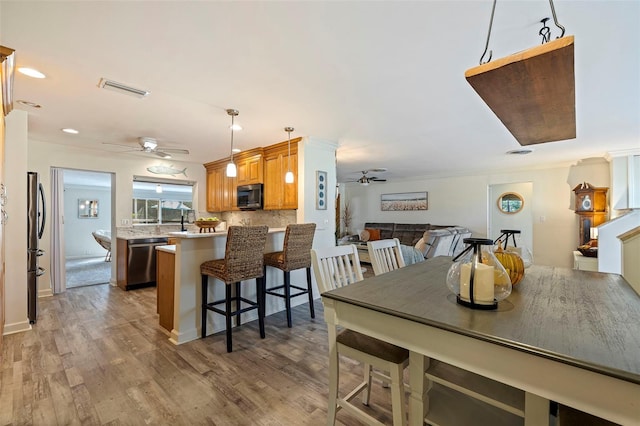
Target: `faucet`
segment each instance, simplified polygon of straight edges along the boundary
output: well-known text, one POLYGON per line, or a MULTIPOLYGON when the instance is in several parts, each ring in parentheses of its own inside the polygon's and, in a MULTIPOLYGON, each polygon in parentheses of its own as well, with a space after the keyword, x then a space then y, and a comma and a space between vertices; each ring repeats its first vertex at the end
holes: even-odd
POLYGON ((181 215, 181 232, 183 232, 187 230, 184 225, 184 215, 181 215))

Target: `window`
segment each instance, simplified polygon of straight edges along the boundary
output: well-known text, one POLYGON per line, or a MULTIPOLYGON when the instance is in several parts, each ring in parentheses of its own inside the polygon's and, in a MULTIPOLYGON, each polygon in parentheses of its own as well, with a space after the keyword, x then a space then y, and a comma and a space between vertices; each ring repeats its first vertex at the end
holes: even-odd
POLYGON ((193 182, 175 183, 180 181, 171 180, 169 184, 167 180, 137 177, 134 177, 133 188, 132 213, 132 224, 157 224, 180 223, 183 217, 195 216, 193 208, 193 182))

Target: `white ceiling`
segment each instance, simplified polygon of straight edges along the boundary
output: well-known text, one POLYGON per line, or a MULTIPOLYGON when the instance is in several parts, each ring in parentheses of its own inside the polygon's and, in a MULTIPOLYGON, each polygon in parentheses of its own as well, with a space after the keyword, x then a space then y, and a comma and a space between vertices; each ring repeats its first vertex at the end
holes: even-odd
MULTIPOLYGON (((205 163, 228 155, 230 118, 224 109, 235 108, 241 112, 235 121, 245 128, 235 135, 236 146, 246 149, 286 140, 285 125, 296 128, 291 137, 308 136, 338 143, 339 181, 358 178, 358 170, 387 167, 386 179, 455 174, 476 170, 517 168, 573 161, 640 146, 640 1, 554 1, 558 19, 575 38, 575 62, 577 139, 533 146, 534 154, 508 157, 504 152, 521 147, 465 80, 464 71, 477 65, 485 45, 492 1, 209 1, 101 1, 0 1, 0 44, 15 49, 17 66, 33 66, 47 75, 44 81, 15 74, 15 98, 41 104, 40 110, 18 104, 14 107, 28 111, 30 139, 86 147, 97 152, 126 150, 102 142, 132 144, 141 136, 157 137, 160 146, 189 149, 190 155, 174 155, 174 159, 205 163), (152 93, 142 100, 97 88, 102 76, 152 93), (64 127, 77 128, 81 134, 71 136, 60 131, 64 127)), ((549 1, 501 1, 497 4, 490 46, 496 59, 540 44, 540 19, 551 16, 549 1)), ((553 38, 560 33, 550 20, 553 38)))

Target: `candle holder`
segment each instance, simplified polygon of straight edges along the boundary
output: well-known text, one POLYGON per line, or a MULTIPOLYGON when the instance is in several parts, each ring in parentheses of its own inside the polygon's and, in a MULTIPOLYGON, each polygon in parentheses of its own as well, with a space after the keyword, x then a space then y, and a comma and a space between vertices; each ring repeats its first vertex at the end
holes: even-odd
POLYGON ((490 310, 497 309, 498 302, 508 297, 512 289, 511 281, 505 269, 493 253, 493 240, 478 238, 466 238, 462 241, 468 245, 466 249, 453 259, 454 263, 448 271, 446 281, 448 287, 456 296, 457 303, 473 309, 490 310))

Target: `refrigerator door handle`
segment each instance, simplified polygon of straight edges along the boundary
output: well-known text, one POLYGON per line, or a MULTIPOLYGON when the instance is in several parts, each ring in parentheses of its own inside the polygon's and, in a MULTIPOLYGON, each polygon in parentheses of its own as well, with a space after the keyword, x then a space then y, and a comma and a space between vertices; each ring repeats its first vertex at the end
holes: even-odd
POLYGON ((44 275, 46 270, 44 268, 40 267, 38 267, 36 272, 36 276, 38 277, 44 275))
POLYGON ((42 184, 43 183, 39 183, 39 192, 42 202, 42 215, 40 225, 40 227, 38 231, 38 239, 41 239, 43 234, 46 220, 46 205, 45 201, 44 188, 42 184))

